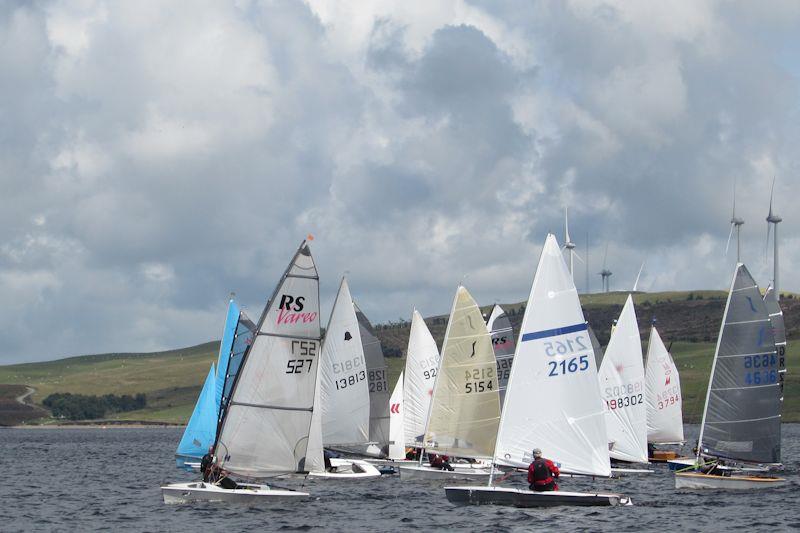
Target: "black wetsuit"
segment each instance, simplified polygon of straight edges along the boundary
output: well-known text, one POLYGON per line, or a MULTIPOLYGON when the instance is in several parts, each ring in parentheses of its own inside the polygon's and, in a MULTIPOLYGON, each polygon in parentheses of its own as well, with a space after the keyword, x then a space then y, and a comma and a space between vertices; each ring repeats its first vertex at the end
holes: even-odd
POLYGON ((204 481, 208 483, 211 473, 211 467, 213 463, 213 455, 209 452, 202 457, 200 466, 200 470, 204 481))

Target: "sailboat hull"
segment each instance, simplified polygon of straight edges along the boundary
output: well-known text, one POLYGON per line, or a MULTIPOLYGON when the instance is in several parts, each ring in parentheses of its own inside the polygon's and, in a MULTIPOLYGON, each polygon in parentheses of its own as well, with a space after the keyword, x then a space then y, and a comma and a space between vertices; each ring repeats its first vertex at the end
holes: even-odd
MULTIPOLYGON (((697 464, 697 459, 694 457, 683 457, 681 458, 667 460, 667 463, 670 470, 683 470, 695 468, 697 464)), ((766 472, 770 471, 770 467, 761 465, 733 466, 722 465, 718 467, 722 470, 728 470, 734 472, 766 472)))
POLYGON ((399 466, 400 476, 401 480, 406 481, 410 480, 415 481, 441 481, 464 480, 473 480, 477 482, 488 481, 490 474, 490 470, 483 468, 473 468, 463 467, 454 468, 454 471, 443 470, 425 465, 412 464, 399 466))
POLYGON ((236 489, 225 489, 217 485, 201 482, 191 482, 169 484, 161 487, 164 504, 182 504, 196 502, 217 502, 249 504, 303 500, 310 498, 309 494, 304 492, 282 489, 273 489, 266 485, 242 484, 236 489))
POLYGON ((710 475, 695 472, 675 473, 675 489, 697 490, 706 489, 729 490, 743 490, 766 489, 785 485, 787 481, 783 478, 773 477, 739 476, 732 475, 730 476, 710 475))
POLYGON ((333 458, 330 459, 331 469, 323 472, 310 472, 308 477, 322 479, 355 479, 380 477, 381 473, 374 465, 364 460, 333 458))
POLYGON ((605 506, 632 505, 631 499, 618 494, 584 493, 560 491, 536 492, 528 490, 502 487, 478 486, 453 486, 445 488, 447 499, 452 503, 458 505, 499 505, 528 508, 535 507, 576 506, 605 506))

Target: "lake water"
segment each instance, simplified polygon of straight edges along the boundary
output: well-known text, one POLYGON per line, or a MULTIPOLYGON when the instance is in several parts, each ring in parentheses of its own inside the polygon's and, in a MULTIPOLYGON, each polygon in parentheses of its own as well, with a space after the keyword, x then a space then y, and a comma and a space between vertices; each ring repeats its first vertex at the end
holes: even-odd
MULTIPOLYGON (((800 528, 800 424, 783 425, 783 456, 790 484, 782 488, 756 492, 724 492, 676 493, 673 476, 665 466, 654 465, 655 474, 597 481, 565 479, 560 483, 564 490, 603 490, 623 493, 633 498, 634 507, 523 509, 496 507, 455 507, 447 501, 442 488, 422 483, 401 482, 398 475, 353 482, 315 480, 304 484, 316 499, 265 508, 227 506, 223 504, 163 505, 160 488, 161 483, 192 480, 193 475, 175 469, 173 454, 183 428, 103 429, 0 429, 4 481, 0 486, 0 531, 92 531, 96 530, 155 531, 241 531, 250 530, 409 531, 452 530, 502 531, 513 530, 609 531, 780 531, 800 528)), ((284 480, 276 484, 298 488, 302 481, 284 480)), ((697 426, 688 426, 686 435, 696 439, 697 426)))

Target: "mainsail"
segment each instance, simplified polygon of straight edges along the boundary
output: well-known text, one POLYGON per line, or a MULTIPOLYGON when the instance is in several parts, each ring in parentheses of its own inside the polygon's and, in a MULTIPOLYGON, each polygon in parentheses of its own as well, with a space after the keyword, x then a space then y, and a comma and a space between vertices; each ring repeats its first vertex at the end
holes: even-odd
POLYGON ((401 460, 406 458, 405 448, 404 421, 403 392, 403 372, 401 371, 400 375, 390 398, 389 403, 389 435, 388 458, 394 460, 401 460))
POLYGON ((768 311, 755 282, 745 266, 739 262, 736 268, 727 301, 712 367, 698 446, 700 453, 707 456, 757 463, 780 463, 781 411, 782 394, 779 376, 780 364, 768 311))
POLYGON ((600 368, 602 362, 603 356, 603 350, 596 336, 592 327, 587 323, 587 328, 589 337, 593 348, 596 364, 596 368, 600 368))
POLYGON ((610 476, 610 468, 603 406, 601 401, 594 356, 587 332, 587 327, 575 286, 555 237, 551 234, 547 237, 538 265, 523 319, 499 429, 494 457, 496 462, 516 467, 527 467, 532 460, 531 449, 538 447, 567 472, 603 476, 610 476))
POLYGON ((365 361, 358 321, 347 281, 343 277, 335 300, 326 332, 320 363, 320 383, 322 438, 324 445, 329 446, 365 444, 369 438, 370 407, 367 376, 367 365, 365 361))
POLYGON ((420 313, 415 309, 413 312, 407 351, 405 367, 403 405, 405 409, 404 419, 405 431, 405 442, 407 446, 421 447, 430 408, 430 403, 439 363, 439 352, 435 341, 427 327, 420 313))
POLYGON ((360 336, 367 368, 369 392, 369 440, 377 445, 384 453, 389 441, 389 396, 387 366, 383 354, 381 343, 375 335, 371 323, 356 304, 355 308, 359 326, 360 336))
POLYGON ((309 248, 304 241, 289 264, 259 320, 255 339, 244 356, 218 436, 216 450, 218 459, 226 470, 235 474, 256 478, 279 474, 320 468, 321 448, 309 438, 315 397, 320 340, 318 274, 309 248))
POLYGON ((493 308, 487 323, 487 327, 491 333, 491 337, 497 365, 497 374, 499 386, 500 402, 501 408, 503 404, 508 381, 510 375, 515 349, 515 345, 513 331, 511 323, 508 317, 501 307, 495 304, 493 308))
POLYGON ((682 395, 678 370, 670 354, 667 350, 654 325, 650 333, 646 363, 645 382, 647 414, 647 443, 680 443, 684 441, 682 413, 682 395))
POLYGON ((177 458, 176 463, 180 468, 185 458, 201 458, 208 450, 209 446, 213 444, 216 436, 216 418, 217 408, 215 400, 215 387, 216 377, 214 364, 212 363, 204 384, 184 433, 176 451, 177 458))
POLYGON ((616 325, 613 329, 599 372, 601 396, 606 406, 606 426, 611 447, 610 454, 611 458, 634 462, 647 462, 647 432, 644 370, 640 336, 632 298, 629 294, 616 325))
POLYGON ((425 435, 425 448, 446 454, 462 457, 483 458, 491 457, 494 447, 500 415, 500 409, 495 357, 490 337, 479 308, 469 293, 463 286, 459 286, 454 301, 442 349, 442 355, 432 397, 430 415, 425 435))

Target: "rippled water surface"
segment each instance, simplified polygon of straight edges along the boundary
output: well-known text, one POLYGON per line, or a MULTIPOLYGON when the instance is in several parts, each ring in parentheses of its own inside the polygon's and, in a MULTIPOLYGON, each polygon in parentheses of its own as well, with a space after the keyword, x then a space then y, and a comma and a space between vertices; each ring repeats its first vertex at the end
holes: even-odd
MULTIPOLYGON (((316 499, 258 508, 220 504, 164 505, 159 487, 162 483, 191 480, 193 476, 175 469, 173 456, 182 428, 108 429, 0 429, 4 482, 0 484, 0 531, 58 530, 215 531, 322 529, 334 531, 456 530, 667 531, 772 530, 800 529, 800 424, 783 425, 783 454, 789 486, 767 491, 735 493, 731 492, 676 493, 672 474, 664 466, 654 465, 655 474, 612 480, 562 480, 561 487, 566 490, 599 490, 619 492, 632 496, 634 507, 526 509, 495 507, 455 507, 448 503, 440 486, 400 481, 398 475, 352 482, 321 480, 305 482, 305 487, 316 499)), ((277 484, 299 488, 301 480, 281 480, 277 484)), ((689 436, 695 438, 698 427, 687 427, 689 436)))

